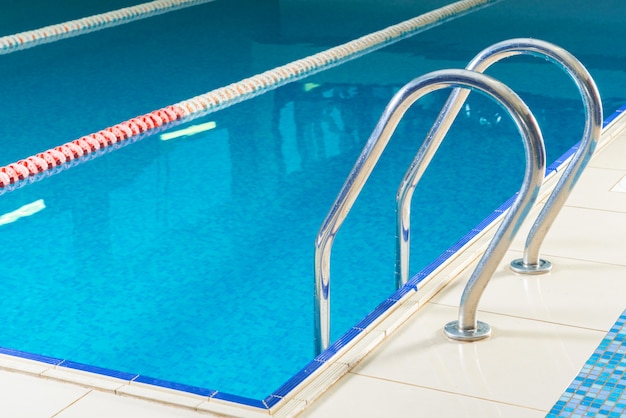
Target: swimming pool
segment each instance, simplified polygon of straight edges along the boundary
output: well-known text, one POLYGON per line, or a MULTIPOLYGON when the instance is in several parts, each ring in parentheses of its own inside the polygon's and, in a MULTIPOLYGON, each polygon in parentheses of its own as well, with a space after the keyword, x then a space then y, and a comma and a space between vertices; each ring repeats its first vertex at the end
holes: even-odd
MULTIPOLYGON (((461 54, 454 50, 474 47, 445 42, 440 35, 483 23, 484 15, 507 11, 505 2, 382 50, 191 123, 214 129, 168 140, 157 135, 2 196, 0 213, 38 212, 3 225, 0 239, 12 264, 2 266, 2 293, 12 295, 4 305, 7 328, 0 340, 2 346, 125 372, 261 399, 306 365, 312 357, 312 246, 317 229, 388 99, 404 82, 435 67, 460 67, 490 41, 461 54), (252 330, 262 331, 250 340, 243 339, 252 330), (244 331, 235 334, 232 323, 244 331)), ((287 19, 278 26, 272 16, 250 30, 252 40, 232 39, 235 49, 216 44, 211 56, 233 71, 209 77, 186 73, 185 62, 201 68, 217 64, 196 52, 206 49, 206 39, 190 47, 187 56, 164 59, 167 19, 184 19, 188 40, 203 29, 190 24, 204 8, 208 16, 228 12, 228 2, 217 1, 193 9, 131 25, 80 38, 9 55, 8 72, 46 68, 27 77, 22 71, 9 88, 9 103, 15 104, 2 123, 3 138, 19 138, 4 164, 128 118, 227 83, 362 34, 365 24, 349 35, 342 31, 333 40, 313 37, 290 46, 280 43, 307 22, 287 19), (78 47, 82 57, 100 35, 102 45, 112 44, 124 55, 88 54, 93 63, 82 67, 71 59, 78 47), (116 41, 133 38, 144 29, 156 47, 151 55, 148 47, 126 49, 116 41), (231 67, 236 51, 248 51, 247 62, 231 67), (24 90, 38 94, 24 104, 24 90), (155 70, 144 80, 146 66, 155 70), (90 117, 78 117, 83 108, 90 117)), ((415 245, 412 275, 444 251, 516 190, 522 170, 516 166, 522 147, 511 126, 497 120, 498 109, 479 97, 472 97, 469 108, 424 179, 414 199, 415 238, 429 240, 427 247, 415 245), (501 149, 484 139, 496 133, 501 149)), ((338 237, 333 257, 334 295, 333 338, 337 338, 393 291, 394 199, 396 186, 443 97, 434 97, 403 125, 338 237)), ((579 139, 583 121, 570 116, 582 113, 575 90, 559 73, 530 60, 504 66, 503 76, 540 67, 551 88, 522 90, 522 96, 540 118, 551 161, 579 139)), ((280 8, 281 16, 310 16, 293 6, 280 8)), ((617 89, 615 95, 604 95, 609 111, 613 100, 625 101, 617 89)), ((511 36, 505 31, 494 35, 494 42, 511 36)), ((547 32, 532 36, 553 40, 547 32)))

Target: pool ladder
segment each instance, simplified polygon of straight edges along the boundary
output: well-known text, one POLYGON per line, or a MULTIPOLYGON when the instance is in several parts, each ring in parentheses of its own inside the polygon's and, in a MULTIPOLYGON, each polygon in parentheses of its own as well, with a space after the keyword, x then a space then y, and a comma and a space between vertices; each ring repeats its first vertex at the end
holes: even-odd
POLYGON ((400 288, 408 282, 410 235, 410 204, 414 189, 441 143, 471 90, 476 90, 497 102, 509 113, 524 141, 526 167, 522 186, 469 280, 461 298, 458 320, 445 324, 444 331, 450 339, 472 341, 488 337, 492 333, 489 325, 476 319, 478 303, 489 281, 505 254, 520 226, 535 202, 544 177, 545 167, 545 150, 542 136, 536 120, 524 102, 506 85, 482 73, 491 65, 507 57, 524 54, 542 57, 556 64, 573 79, 582 96, 586 114, 584 133, 578 148, 532 227, 526 241, 523 258, 512 262, 511 269, 517 273, 528 274, 544 273, 550 270, 551 262, 539 258, 539 249, 544 238, 594 151, 601 132, 602 122, 602 108, 597 87, 586 69, 573 55, 561 48, 548 42, 527 38, 504 41, 493 45, 480 52, 463 70, 451 69, 431 72, 409 82, 391 99, 347 179, 319 231, 315 244, 315 351, 318 355, 330 345, 330 255, 334 238, 372 171, 404 114, 416 101, 433 91, 453 87, 452 92, 402 180, 396 197, 397 211, 396 287, 400 288))

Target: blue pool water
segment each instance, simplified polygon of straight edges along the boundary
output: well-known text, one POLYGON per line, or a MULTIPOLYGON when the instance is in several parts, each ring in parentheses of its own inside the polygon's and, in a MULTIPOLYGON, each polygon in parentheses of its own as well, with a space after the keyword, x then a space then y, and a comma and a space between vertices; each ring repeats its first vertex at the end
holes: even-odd
MULTIPOLYGON (((414 77, 437 68, 461 67, 486 45, 511 37, 532 36, 557 43, 576 54, 597 79, 608 113, 626 100, 622 66, 616 65, 615 48, 591 48, 575 31, 587 16, 573 15, 567 1, 558 1, 545 5, 505 1, 351 62, 189 123, 215 122, 216 129, 164 142, 156 135, 0 196, 0 215, 37 202, 46 208, 10 223, 0 217, 0 243, 5 261, 0 266, 1 315, 4 319, 0 346, 258 399, 271 393, 313 358, 313 243, 318 229, 388 100, 399 87, 414 77), (540 17, 554 12, 557 2, 566 13, 554 26, 540 17)), ((0 164, 9 163, 119 122, 350 40, 446 3, 433 1, 410 6, 398 0, 384 11, 329 2, 304 2, 297 6, 274 1, 219 1, 84 36, 0 57, 5 106, 0 117, 0 136, 5 145, 0 164)), ((471 94, 468 112, 463 112, 419 186, 413 200, 414 237, 411 274, 415 274, 465 234, 518 189, 523 171, 522 144, 506 116, 498 123, 499 108, 485 98, 471 94)), ((433 94, 410 110, 337 237, 333 251, 333 339, 337 338, 393 292, 395 192, 403 174, 446 95, 433 94)), ((582 134, 582 106, 572 82, 557 69, 536 59, 519 58, 499 65, 490 72, 515 86, 539 119, 551 162, 574 144, 582 134)), ((596 29, 587 36, 608 43, 615 33, 596 29)), ((10 33, 26 29, 13 21, 10 33)))

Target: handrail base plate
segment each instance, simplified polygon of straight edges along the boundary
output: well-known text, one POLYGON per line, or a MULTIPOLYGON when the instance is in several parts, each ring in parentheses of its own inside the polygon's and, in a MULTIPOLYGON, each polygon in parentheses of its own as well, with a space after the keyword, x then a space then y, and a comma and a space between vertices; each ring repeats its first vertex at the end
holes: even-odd
POLYGON ((510 269, 515 273, 531 275, 544 274, 550 272, 552 267, 552 263, 550 261, 542 259, 539 260, 539 264, 533 265, 524 263, 523 259, 515 259, 510 264, 510 269))
POLYGON ((452 340, 469 342, 481 340, 487 338, 491 335, 491 328, 488 324, 481 321, 477 321, 477 328, 468 330, 464 330, 460 329, 458 320, 447 323, 444 328, 444 332, 447 337, 452 340))

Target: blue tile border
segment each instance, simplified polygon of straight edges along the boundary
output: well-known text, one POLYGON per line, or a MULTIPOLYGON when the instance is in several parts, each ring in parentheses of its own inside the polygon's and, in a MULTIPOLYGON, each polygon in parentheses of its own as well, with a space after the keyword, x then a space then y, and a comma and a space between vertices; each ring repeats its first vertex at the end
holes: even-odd
MULTIPOLYGON (((556 171, 560 171, 563 167, 564 162, 577 152, 581 143, 579 142, 575 144, 568 150, 560 156, 551 164, 547 167, 546 171, 546 175, 556 171)), ((604 128, 610 124, 614 120, 626 111, 626 103, 610 115, 603 121, 602 127, 604 128)))
POLYGON ((324 365, 326 362, 315 359, 310 362, 301 370, 297 373, 279 388, 275 391, 268 397, 275 397, 281 399, 285 397, 289 393, 297 386, 301 383, 320 367, 324 365))
POLYGON ((64 361, 61 359, 40 355, 26 352, 9 348, 0 347, 0 354, 4 354, 16 357, 25 359, 32 360, 56 366, 64 361))
MULTIPOLYGON (((247 406, 254 407, 261 409, 270 409, 267 405, 263 400, 259 400, 237 395, 221 392, 215 392, 213 396, 210 397, 210 399, 217 399, 238 404, 247 406)), ((271 394, 268 398, 272 398, 271 394)))
POLYGON ((626 413, 626 310, 625 310, 585 364, 579 373, 547 415, 550 418, 573 417, 623 417, 626 413))
POLYGON ((130 373, 118 371, 106 368, 94 366, 82 363, 75 362, 67 360, 63 360, 58 366, 67 368, 89 372, 105 376, 117 378, 123 380, 130 381, 138 377, 138 375, 130 373))
POLYGON ((626 104, 624 104, 614 112, 605 119, 603 123, 603 128, 607 126, 609 124, 624 112, 626 111, 626 104))
POLYGON ((165 380, 150 377, 146 376, 138 375, 131 380, 135 382, 176 390, 198 395, 202 396, 211 397, 215 395, 218 392, 215 390, 177 383, 165 380))
POLYGON ((546 168, 546 175, 551 173, 560 171, 565 161, 573 155, 578 151, 581 142, 578 142, 568 150, 560 156, 551 164, 546 168))

